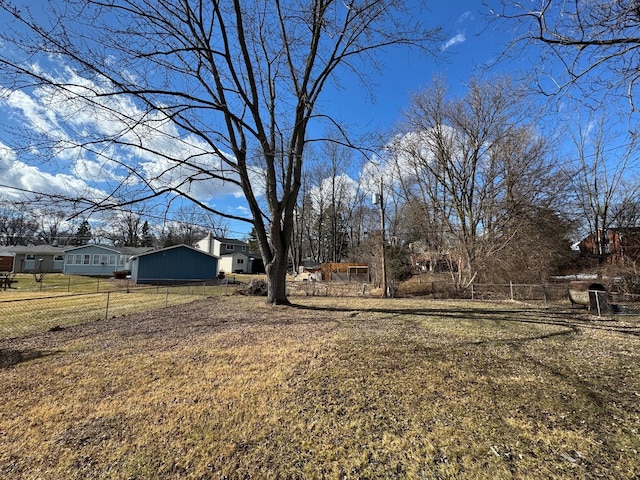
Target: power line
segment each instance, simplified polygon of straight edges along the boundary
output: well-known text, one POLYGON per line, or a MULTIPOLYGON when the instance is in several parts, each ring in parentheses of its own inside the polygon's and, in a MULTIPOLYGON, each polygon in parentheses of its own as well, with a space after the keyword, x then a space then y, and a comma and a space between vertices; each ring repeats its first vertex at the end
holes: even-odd
MULTIPOLYGON (((194 222, 187 222, 173 218, 167 215, 160 215, 152 213, 145 213, 143 214, 129 211, 122 207, 118 206, 113 206, 107 210, 116 211, 127 213, 136 213, 142 218, 162 221, 163 223, 172 222, 187 225, 192 225, 206 230, 210 229, 211 225, 205 225, 194 222)), ((82 200, 78 201, 78 199, 69 197, 61 194, 40 192, 6 184, 0 183, 0 188, 4 188, 18 191, 22 193, 50 198, 59 200, 75 204, 82 203, 82 200)), ((242 232, 222 227, 219 229, 224 231, 226 238, 228 233, 237 235, 243 237, 247 235, 247 232, 242 232)), ((224 215, 220 214, 215 214, 225 219, 224 215)), ((75 237, 61 237, 58 238, 77 238, 75 237)))

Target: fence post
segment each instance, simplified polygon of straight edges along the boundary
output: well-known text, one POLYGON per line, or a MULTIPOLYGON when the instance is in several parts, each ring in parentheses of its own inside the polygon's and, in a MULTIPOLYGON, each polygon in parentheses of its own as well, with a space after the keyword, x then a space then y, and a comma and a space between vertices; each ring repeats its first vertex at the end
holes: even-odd
POLYGON ((69 276, 68 281, 67 293, 71 292, 70 291, 70 287, 71 279, 69 276))
POLYGON ((99 293, 100 280, 98 277, 97 280, 96 293, 99 293))
POLYGON ((106 295, 106 301, 105 316, 105 320, 109 319, 108 318, 108 315, 110 299, 110 292, 107 292, 106 295))
POLYGON ((600 293, 599 291, 595 291, 596 303, 598 314, 599 318, 601 315, 601 311, 600 307, 599 294, 600 293))
POLYGON ((542 285, 543 293, 544 302, 545 308, 548 308, 547 298, 546 285, 542 285))
POLYGON ((203 281, 203 299, 207 298, 206 297, 206 281, 203 281))
POLYGON ((474 301, 474 285, 472 282, 471 287, 471 300, 474 301))
POLYGON ((168 298, 169 288, 170 287, 166 286, 165 295, 165 309, 168 305, 168 298))
POLYGON ((509 284, 510 286, 510 298, 512 302, 514 299, 514 297, 513 284, 511 280, 509 284))

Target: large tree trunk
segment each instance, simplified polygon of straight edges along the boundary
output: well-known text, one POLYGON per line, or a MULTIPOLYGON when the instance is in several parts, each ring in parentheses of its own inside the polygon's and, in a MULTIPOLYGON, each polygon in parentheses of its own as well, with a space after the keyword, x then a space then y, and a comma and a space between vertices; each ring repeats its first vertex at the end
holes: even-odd
POLYGON ((286 284, 286 279, 289 263, 289 257, 288 253, 291 245, 292 222, 290 218, 286 218, 282 223, 278 222, 272 223, 270 227, 271 241, 269 259, 265 266, 268 288, 267 303, 277 305, 291 305, 287 297, 286 284))
POLYGON ((286 286, 286 278, 288 267, 288 255, 279 255, 277 254, 271 263, 266 267, 268 290, 267 303, 277 305, 290 305, 290 302, 287 297, 286 286))

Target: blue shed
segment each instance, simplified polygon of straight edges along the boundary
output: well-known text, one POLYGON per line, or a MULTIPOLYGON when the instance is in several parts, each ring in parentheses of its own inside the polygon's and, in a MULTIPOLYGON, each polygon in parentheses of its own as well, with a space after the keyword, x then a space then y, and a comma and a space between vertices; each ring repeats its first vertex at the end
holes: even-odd
POLYGON ((212 280, 217 277, 217 257, 198 249, 183 244, 140 254, 131 258, 131 276, 133 283, 139 284, 144 283, 165 283, 212 280))

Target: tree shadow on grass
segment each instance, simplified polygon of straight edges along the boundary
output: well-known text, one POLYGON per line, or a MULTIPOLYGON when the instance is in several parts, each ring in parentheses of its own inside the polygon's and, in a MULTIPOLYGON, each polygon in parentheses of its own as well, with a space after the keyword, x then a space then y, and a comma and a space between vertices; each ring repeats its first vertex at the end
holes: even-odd
POLYGON ((59 353, 59 351, 46 351, 27 349, 23 350, 0 348, 0 368, 6 368, 25 362, 41 358, 43 358, 55 355, 59 353))
POLYGON ((520 323, 555 326, 568 328, 570 332, 553 333, 548 336, 555 336, 567 333, 578 333, 580 329, 602 330, 622 334, 640 337, 640 324, 623 324, 621 319, 615 318, 595 319, 582 311, 578 312, 561 309, 515 309, 511 308, 493 309, 482 307, 461 307, 457 305, 451 309, 433 308, 418 309, 414 308, 369 308, 323 307, 292 304, 292 308, 307 310, 341 312, 356 314, 363 313, 376 313, 388 315, 401 315, 422 316, 447 320, 464 320, 469 321, 478 320, 511 323, 520 323))

